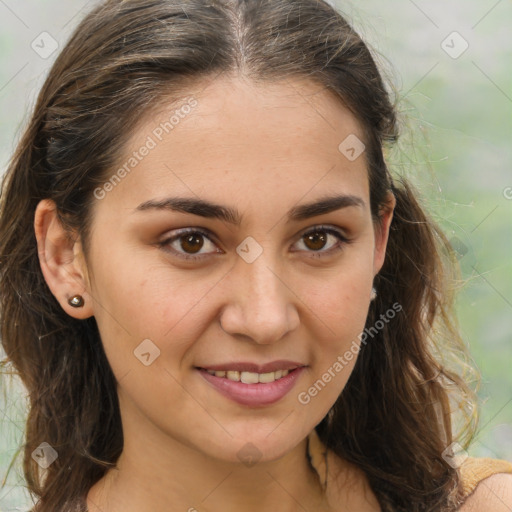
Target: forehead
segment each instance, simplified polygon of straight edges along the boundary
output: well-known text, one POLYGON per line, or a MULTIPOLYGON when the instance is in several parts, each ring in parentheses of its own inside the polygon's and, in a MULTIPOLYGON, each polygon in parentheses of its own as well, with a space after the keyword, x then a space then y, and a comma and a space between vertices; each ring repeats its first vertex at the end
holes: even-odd
POLYGON ((158 109, 144 115, 129 140, 117 168, 124 168, 123 178, 108 195, 108 203, 119 201, 134 208, 145 200, 185 193, 224 203, 226 198, 237 203, 264 201, 267 206, 272 202, 296 203, 304 196, 311 200, 328 192, 348 193, 368 197, 368 183, 364 153, 357 159, 347 158, 344 141, 363 141, 362 130, 356 118, 333 93, 313 81, 293 79, 257 84, 238 77, 226 77, 199 84, 177 101, 161 102, 158 109))

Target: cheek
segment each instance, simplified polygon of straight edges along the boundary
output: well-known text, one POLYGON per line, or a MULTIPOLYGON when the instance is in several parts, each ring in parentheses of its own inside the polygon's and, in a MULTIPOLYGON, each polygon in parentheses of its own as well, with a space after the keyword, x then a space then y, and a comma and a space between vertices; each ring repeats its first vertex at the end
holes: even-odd
MULTIPOLYGON (((313 346, 312 358, 315 378, 320 378, 328 369, 336 374, 335 387, 342 386, 342 380, 346 381, 354 366, 359 350, 361 334, 364 328, 368 312, 368 303, 366 299, 352 295, 343 293, 330 303, 321 313, 317 322, 318 329, 314 331, 320 334, 314 337, 315 342, 313 346)), ((325 375, 324 381, 330 382, 329 376, 325 375)))
POLYGON ((308 399, 315 402, 326 413, 342 391, 355 365, 359 352, 361 334, 365 326, 370 303, 369 294, 373 277, 370 264, 363 258, 354 258, 353 263, 342 268, 334 275, 313 284, 308 291, 306 304, 313 314, 307 314, 313 324, 310 331, 315 342, 311 344, 310 355, 312 366, 308 386, 302 403, 306 403, 308 399))
POLYGON ((208 299, 207 294, 212 285, 205 277, 193 279, 191 273, 171 269, 163 263, 155 263, 155 256, 150 257, 145 251, 133 251, 129 253, 111 251, 108 258, 96 258, 92 293, 95 300, 94 313, 108 358, 116 375, 123 374, 140 364, 134 353, 145 340, 151 340, 151 343, 145 342, 150 351, 161 352, 154 363, 165 361, 168 366, 175 360, 177 365, 193 341, 206 316, 204 312, 208 299))
POLYGON ((339 345, 349 336, 357 335, 362 331, 368 313, 369 301, 369 293, 373 277, 371 271, 360 265, 349 266, 347 270, 341 269, 328 275, 322 279, 310 280, 308 288, 304 290, 305 303, 311 311, 307 316, 313 318, 324 334, 322 338, 328 346, 333 345, 339 345))

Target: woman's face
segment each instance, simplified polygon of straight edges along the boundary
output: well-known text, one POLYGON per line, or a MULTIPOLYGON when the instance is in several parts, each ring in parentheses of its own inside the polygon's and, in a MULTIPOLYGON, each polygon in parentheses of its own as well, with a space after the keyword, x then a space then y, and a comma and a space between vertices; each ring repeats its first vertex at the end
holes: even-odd
POLYGON ((375 231, 370 212, 368 179, 359 124, 334 96, 310 82, 288 81, 259 86, 227 77, 204 86, 180 102, 143 121, 130 141, 124 158, 112 173, 112 181, 96 191, 88 266, 89 286, 85 299, 97 321, 108 359, 117 380, 124 429, 138 435, 171 438, 208 456, 231 461, 277 458, 292 449, 323 419, 343 389, 357 358, 334 364, 358 343, 367 316, 373 279, 382 265, 391 213, 384 216, 384 232, 375 231), (275 366, 241 374, 250 384, 208 374, 204 368, 230 371, 259 368, 275 362, 275 366), (303 367, 272 383, 264 383, 280 376, 269 371, 303 367), (331 208, 314 206, 318 201, 345 196, 331 208))

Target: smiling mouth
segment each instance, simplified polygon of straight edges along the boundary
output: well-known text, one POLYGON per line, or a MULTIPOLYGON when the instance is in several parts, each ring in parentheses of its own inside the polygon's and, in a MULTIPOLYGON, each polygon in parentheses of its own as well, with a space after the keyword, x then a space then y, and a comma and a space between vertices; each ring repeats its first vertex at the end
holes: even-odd
MULTIPOLYGON (((240 370, 222 370, 220 365, 213 369, 207 369, 200 367, 195 368, 206 382, 227 398, 241 405, 251 407, 267 407, 281 400, 292 390, 302 373, 306 370, 306 366, 299 366, 285 363, 289 368, 262 373, 245 371, 242 366, 255 366, 248 364, 238 364, 240 370)), ((274 367, 278 366, 273 362, 274 367)))
POLYGON ((289 370, 278 370, 274 372, 262 373, 257 373, 245 371, 215 370, 208 370, 200 367, 199 369, 217 377, 224 378, 232 381, 246 383, 244 384, 270 383, 280 379, 286 376, 291 372, 295 370, 296 368, 289 370))

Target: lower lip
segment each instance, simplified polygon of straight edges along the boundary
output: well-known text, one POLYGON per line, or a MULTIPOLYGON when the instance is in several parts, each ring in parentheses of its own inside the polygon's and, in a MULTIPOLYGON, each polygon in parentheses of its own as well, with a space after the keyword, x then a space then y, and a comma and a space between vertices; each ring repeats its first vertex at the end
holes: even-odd
POLYGON ((301 367, 289 372, 288 375, 270 383, 265 383, 247 384, 240 382, 233 381, 229 379, 212 375, 203 369, 197 369, 205 380, 212 385, 223 395, 240 404, 250 406, 263 406, 272 404, 283 398, 293 387, 296 381, 306 367, 301 367))

